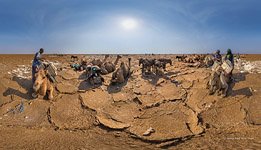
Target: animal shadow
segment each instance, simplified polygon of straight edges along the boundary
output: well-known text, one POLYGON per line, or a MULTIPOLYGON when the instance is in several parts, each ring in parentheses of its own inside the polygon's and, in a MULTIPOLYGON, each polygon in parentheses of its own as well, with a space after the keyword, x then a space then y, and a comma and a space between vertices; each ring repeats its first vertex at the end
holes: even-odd
POLYGON ((248 97, 253 95, 252 94, 252 93, 249 87, 245 87, 240 89, 234 90, 233 89, 233 88, 237 82, 244 81, 246 80, 246 75, 249 73, 234 73, 233 75, 234 81, 231 83, 230 84, 228 93, 230 94, 227 94, 233 97, 239 95, 244 95, 248 97))
POLYGON ((78 90, 88 91, 89 90, 100 87, 102 84, 98 84, 92 85, 89 81, 85 80, 81 82, 78 87, 78 90))
POLYGON ((13 95, 13 94, 24 99, 31 100, 34 98, 31 95, 32 91, 33 91, 31 87, 32 87, 32 83, 31 79, 20 78, 15 76, 11 79, 14 81, 16 81, 19 85, 21 87, 26 90, 26 93, 24 93, 16 89, 12 88, 9 87, 3 94, 3 96, 13 95))

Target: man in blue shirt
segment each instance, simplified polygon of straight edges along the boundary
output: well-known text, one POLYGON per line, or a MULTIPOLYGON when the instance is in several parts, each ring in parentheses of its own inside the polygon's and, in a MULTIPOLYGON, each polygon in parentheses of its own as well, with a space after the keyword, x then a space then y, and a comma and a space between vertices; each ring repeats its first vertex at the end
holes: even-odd
POLYGON ((220 50, 217 50, 214 55, 214 61, 216 61, 221 62, 222 58, 221 53, 220 55, 220 50))
POLYGON ((42 56, 43 52, 44 54, 44 49, 42 48, 40 48, 39 52, 38 52, 35 54, 34 59, 32 65, 32 81, 34 84, 35 78, 35 74, 38 70, 41 64, 42 64, 42 59, 43 61, 42 56))

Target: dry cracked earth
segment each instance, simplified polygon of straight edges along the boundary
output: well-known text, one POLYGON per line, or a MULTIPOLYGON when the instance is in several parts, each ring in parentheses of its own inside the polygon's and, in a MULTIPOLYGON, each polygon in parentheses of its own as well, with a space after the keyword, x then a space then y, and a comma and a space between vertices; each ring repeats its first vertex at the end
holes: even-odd
MULTIPOLYGON (((132 67, 133 73, 126 83, 119 85, 110 85, 111 74, 105 75, 105 83, 98 87, 91 87, 84 79, 84 73, 73 71, 70 67, 70 55, 48 55, 47 59, 56 62, 59 70, 56 83, 55 98, 50 101, 40 97, 34 100, 31 96, 30 66, 33 55, 0 55, 0 94, 0 140, 0 149, 261 149, 261 116, 261 83, 261 74, 234 71, 235 82, 230 85, 229 96, 225 98, 215 95, 209 95, 206 86, 211 70, 207 68, 188 67, 185 63, 175 61, 174 55, 158 55, 154 56, 138 55, 123 56, 122 61, 127 61, 127 57, 132 57, 132 67), (152 75, 142 76, 137 61, 139 57, 170 58, 174 61, 173 66, 168 66, 164 76, 158 77, 152 75)), ((103 58, 103 55, 87 55, 88 60, 95 58, 103 58)), ((110 57, 112 62, 116 57, 110 57)), ((248 55, 249 60, 254 56, 248 55)))

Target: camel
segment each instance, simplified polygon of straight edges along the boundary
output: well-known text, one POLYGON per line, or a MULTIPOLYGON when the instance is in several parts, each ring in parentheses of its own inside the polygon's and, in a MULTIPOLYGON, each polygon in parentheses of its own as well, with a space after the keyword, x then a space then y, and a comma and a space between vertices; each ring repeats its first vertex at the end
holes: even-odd
POLYGON ((218 95, 222 94, 222 97, 226 97, 227 95, 228 86, 229 78, 225 72, 222 68, 221 65, 217 67, 218 68, 214 70, 211 75, 210 79, 207 84, 207 89, 209 89, 209 94, 211 95, 215 93, 217 90, 218 94, 218 95))
POLYGON ((110 62, 104 62, 101 66, 101 74, 106 75, 104 74, 108 74, 115 71, 116 67, 117 64, 120 58, 123 58, 119 55, 117 55, 117 57, 114 63, 110 62))
POLYGON ((206 67, 209 67, 213 65, 214 64, 214 60, 213 56, 209 55, 207 56, 206 56, 204 60, 204 65, 205 63, 206 67))
POLYGON ((183 55, 181 56, 176 56, 176 59, 179 61, 184 61, 184 59, 188 56, 183 55))
POLYGON ((156 75, 162 74, 164 73, 160 70, 163 69, 165 72, 166 70, 166 66, 169 62, 170 65, 172 65, 172 63, 171 59, 157 59, 159 60, 155 60, 154 65, 154 69, 156 73, 156 75))
POLYGON ((104 82, 104 78, 99 74, 101 74, 101 70, 98 66, 94 66, 88 65, 90 66, 87 66, 86 70, 87 80, 93 85, 102 84, 100 83, 104 82))
POLYGON ((131 74, 130 68, 131 64, 131 58, 128 58, 129 63, 128 66, 123 62, 121 62, 120 66, 114 73, 113 71, 112 78, 111 82, 114 83, 122 83, 126 81, 127 79, 131 74))
POLYGON ((192 56, 189 56, 185 58, 184 61, 186 63, 194 63, 194 60, 192 56))
POLYGON ((78 61, 78 56, 74 55, 71 55, 71 60, 72 62, 77 61, 78 61))
POLYGON ((48 75, 48 71, 43 69, 44 68, 40 68, 36 74, 35 75, 35 82, 33 83, 33 87, 34 93, 32 95, 35 99, 37 96, 37 94, 41 94, 40 95, 44 96, 48 93, 46 92, 49 91, 48 98, 50 100, 54 99, 53 98, 53 94, 54 88, 52 84, 51 83, 51 82, 47 76, 48 75))
POLYGON ((139 61, 139 66, 142 65, 142 74, 146 73, 144 72, 146 71, 151 72, 151 70, 154 66, 155 62, 156 59, 146 59, 140 58, 139 61))
POLYGON ((165 72, 166 70, 166 65, 169 64, 172 66, 172 63, 171 59, 159 59, 157 60, 161 62, 163 66, 162 66, 164 70, 165 72))
POLYGON ((97 66, 101 67, 102 65, 103 64, 104 64, 109 56, 110 55, 105 55, 105 56, 102 62, 100 59, 95 59, 90 62, 91 64, 97 66))

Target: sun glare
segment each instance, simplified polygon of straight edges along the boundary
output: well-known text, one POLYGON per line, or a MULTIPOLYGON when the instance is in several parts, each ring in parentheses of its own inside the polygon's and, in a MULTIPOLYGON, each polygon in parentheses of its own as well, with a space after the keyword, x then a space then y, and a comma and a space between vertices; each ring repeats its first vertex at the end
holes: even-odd
POLYGON ((132 19, 126 19, 122 20, 121 24, 124 29, 128 30, 135 29, 137 26, 138 25, 136 20, 132 19))

